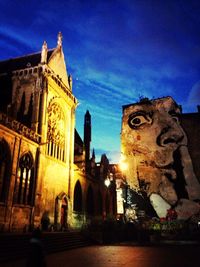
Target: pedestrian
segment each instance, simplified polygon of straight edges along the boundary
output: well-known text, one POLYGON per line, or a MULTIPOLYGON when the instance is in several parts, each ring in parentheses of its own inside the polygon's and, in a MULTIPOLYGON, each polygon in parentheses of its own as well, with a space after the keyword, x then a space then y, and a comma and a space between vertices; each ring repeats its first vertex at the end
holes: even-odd
POLYGON ((27 267, 45 267, 47 266, 46 263, 44 250, 43 245, 41 239, 41 230, 38 228, 37 228, 33 230, 31 240, 30 238, 29 245, 29 250, 27 262, 27 267))

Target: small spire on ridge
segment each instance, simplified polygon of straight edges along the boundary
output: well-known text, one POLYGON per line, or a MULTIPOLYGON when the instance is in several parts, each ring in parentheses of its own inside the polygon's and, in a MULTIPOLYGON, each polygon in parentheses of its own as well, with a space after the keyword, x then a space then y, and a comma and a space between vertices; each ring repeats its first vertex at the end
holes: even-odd
POLYGON ((63 37, 61 32, 59 32, 57 38, 58 38, 57 41, 57 47, 61 47, 62 45, 62 41, 63 37))
POLYGON ((48 53, 47 43, 45 40, 42 46, 41 57, 41 63, 47 63, 47 51, 48 53))

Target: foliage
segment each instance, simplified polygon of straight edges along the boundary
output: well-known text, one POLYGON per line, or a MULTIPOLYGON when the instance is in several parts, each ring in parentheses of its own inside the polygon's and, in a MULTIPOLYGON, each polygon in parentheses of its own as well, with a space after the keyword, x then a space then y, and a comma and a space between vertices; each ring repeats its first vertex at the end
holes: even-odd
POLYGON ((139 99, 139 103, 148 104, 152 103, 151 102, 148 97, 140 96, 139 99))

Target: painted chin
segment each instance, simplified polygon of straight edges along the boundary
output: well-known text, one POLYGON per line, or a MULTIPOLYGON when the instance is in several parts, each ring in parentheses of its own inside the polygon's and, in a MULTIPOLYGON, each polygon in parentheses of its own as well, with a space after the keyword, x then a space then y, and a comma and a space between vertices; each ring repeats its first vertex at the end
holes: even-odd
POLYGON ((173 158, 174 151, 164 150, 166 151, 161 151, 157 152, 157 150, 154 154, 155 162, 156 167, 159 169, 171 169, 174 162, 174 156, 173 158))
MULTIPOLYGON (((179 148, 174 151, 170 153, 164 158, 165 157, 160 157, 155 163, 155 167, 159 169, 170 181, 172 181, 176 179, 178 174, 180 175, 180 170, 182 170, 182 164, 180 154, 180 148, 179 148)), ((183 176, 182 178, 184 178, 183 176)))
POLYGON ((160 165, 157 166, 158 168, 162 173, 165 178, 170 182, 172 187, 175 191, 174 191, 177 195, 177 197, 178 199, 183 198, 188 198, 188 194, 185 184, 186 186, 186 177, 184 171, 183 158, 180 152, 181 152, 181 149, 179 147, 178 149, 174 151, 173 155, 172 160, 170 160, 169 164, 163 165, 164 166, 160 165))

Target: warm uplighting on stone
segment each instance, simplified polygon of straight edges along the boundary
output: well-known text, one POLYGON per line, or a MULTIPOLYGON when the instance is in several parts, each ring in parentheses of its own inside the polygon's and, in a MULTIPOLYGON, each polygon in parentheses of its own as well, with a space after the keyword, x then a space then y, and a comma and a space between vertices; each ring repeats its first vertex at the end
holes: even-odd
POLYGON ((120 168, 123 172, 124 171, 128 169, 128 164, 125 162, 120 162, 120 168))
POLYGON ((122 172, 127 170, 128 169, 128 165, 126 161, 126 159, 123 153, 121 156, 121 157, 119 165, 120 169, 122 172))
MULTIPOLYGON (((127 183, 132 191, 130 199, 134 201, 138 191, 142 192, 148 197, 151 204, 158 217, 166 217, 168 209, 173 208, 176 203, 175 209, 178 215, 178 219, 185 220, 198 213, 200 209, 198 205, 194 200, 200 198, 200 185, 193 167, 191 155, 188 146, 190 141, 184 127, 182 127, 183 115, 180 106, 170 96, 151 100, 147 98, 142 99, 136 103, 123 106, 122 128, 121 135, 121 149, 122 156, 120 167, 126 177, 127 183)), ((153 217, 153 212, 151 209, 150 213, 153 217)), ((148 203, 140 206, 145 207, 148 203)))

